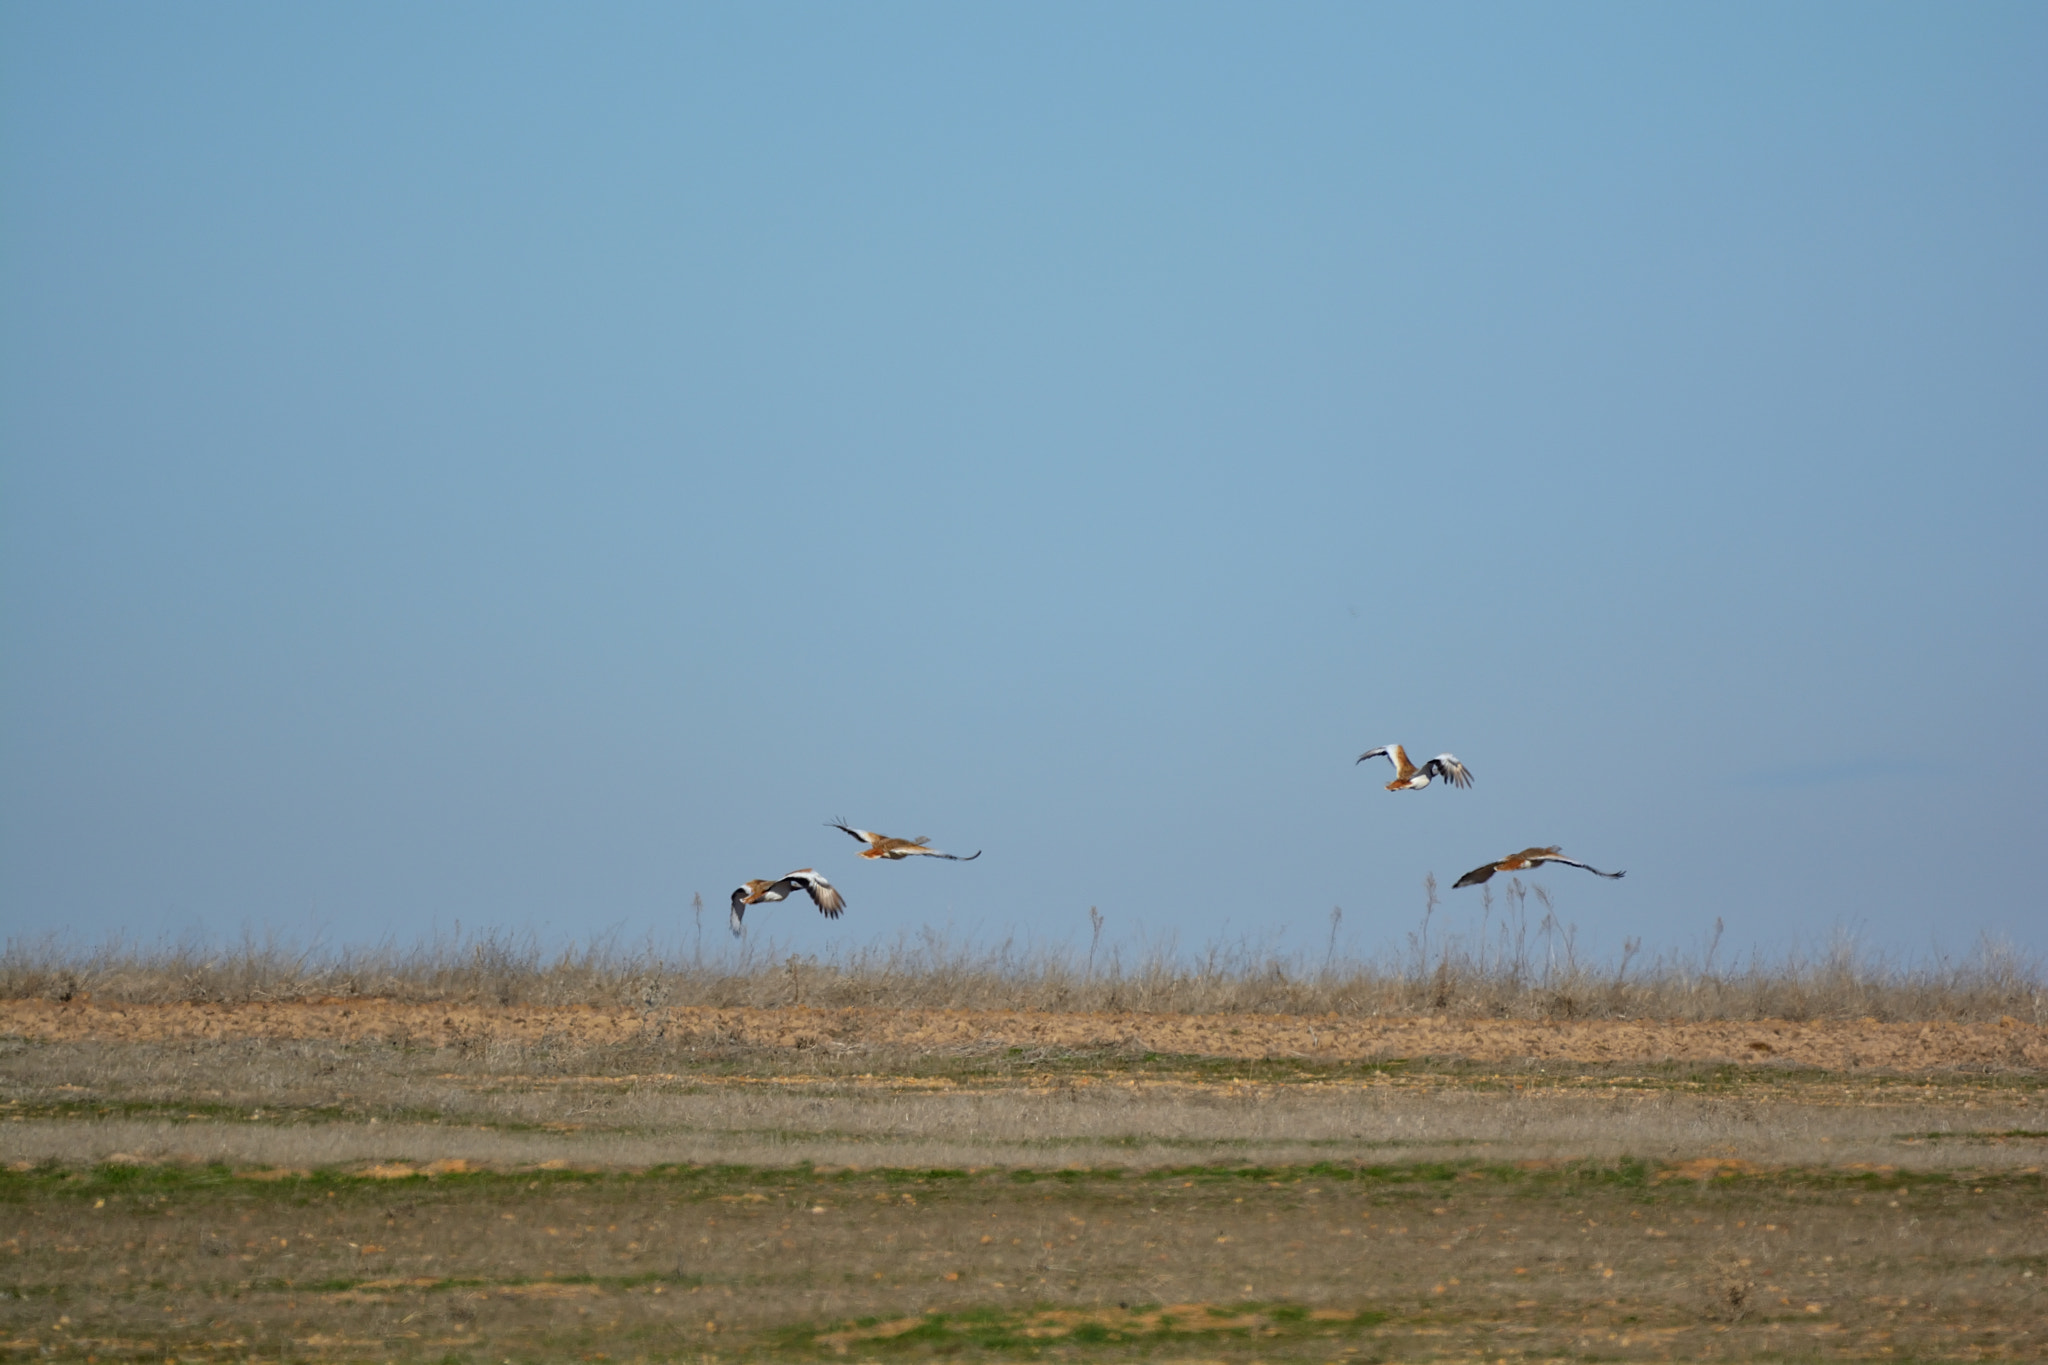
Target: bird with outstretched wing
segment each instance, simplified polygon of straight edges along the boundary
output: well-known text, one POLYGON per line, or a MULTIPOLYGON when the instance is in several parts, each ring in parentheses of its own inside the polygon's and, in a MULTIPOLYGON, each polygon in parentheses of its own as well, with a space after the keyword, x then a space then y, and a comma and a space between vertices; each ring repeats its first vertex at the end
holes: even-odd
POLYGON ((1388 791, 1419 790, 1429 785, 1432 779, 1442 779, 1455 787, 1470 787, 1472 780, 1469 771, 1453 754, 1443 753, 1418 766, 1411 762, 1402 745, 1394 744, 1371 749, 1360 755, 1357 762, 1361 763, 1374 757, 1387 757, 1394 767, 1397 776, 1385 786, 1388 791))
POLYGON ((1588 864, 1561 856, 1559 846, 1529 847, 1502 860, 1477 868, 1459 878, 1454 884, 1454 889, 1484 883, 1497 872, 1510 872, 1533 868, 1546 863, 1559 863, 1583 869, 1607 879, 1620 879, 1626 872, 1604 872, 1588 864))
POLYGON ((869 845, 857 855, 864 859, 899 860, 914 856, 927 856, 956 861, 969 861, 981 856, 981 851, 965 856, 947 854, 928 847, 928 838, 902 839, 852 827, 842 821, 834 821, 830 825, 869 845))
POLYGON ((730 904, 729 927, 733 935, 740 936, 746 907, 757 904, 781 901, 797 890, 806 891, 823 916, 833 919, 839 918, 846 906, 846 900, 827 879, 810 868, 794 871, 777 880, 751 879, 733 891, 730 904))

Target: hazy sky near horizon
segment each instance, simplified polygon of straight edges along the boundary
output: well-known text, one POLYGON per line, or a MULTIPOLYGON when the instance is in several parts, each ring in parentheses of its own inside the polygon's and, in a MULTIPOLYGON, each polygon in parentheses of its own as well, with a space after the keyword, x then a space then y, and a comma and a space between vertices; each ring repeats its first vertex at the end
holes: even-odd
POLYGON ((1454 930, 1478 912, 1458 873, 1533 842, 1629 875, 1542 877, 1585 944, 1679 948, 1726 920, 1729 944, 1782 948, 1850 927, 1902 956, 1995 934, 2048 951, 2038 855, 2048 843, 2048 10, 2038 5, 10 5, 0 10, 0 908, 8 936, 268 932, 354 943, 452 925, 671 939, 742 880, 815 865, 852 904, 836 924, 799 902, 758 917, 788 947, 818 951, 918 930, 1085 941, 1090 905, 1117 935, 1321 944, 1334 904, 1359 951, 1399 941, 1436 874, 1454 930), (1394 795, 1359 751, 1391 741, 1464 758, 1477 785, 1394 795), (982 859, 862 865, 834 817, 982 859))

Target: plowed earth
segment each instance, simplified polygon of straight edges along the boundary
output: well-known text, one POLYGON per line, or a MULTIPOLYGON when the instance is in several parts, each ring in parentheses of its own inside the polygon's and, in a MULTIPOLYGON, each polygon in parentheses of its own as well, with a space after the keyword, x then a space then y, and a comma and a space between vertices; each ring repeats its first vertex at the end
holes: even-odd
POLYGON ((360 1361, 1076 1361, 2043 1359, 2048 1340, 2048 1033, 2033 1024, 1537 1021, 799 1008, 624 1009, 343 1001, 127 1005, 0 1000, 0 1360, 360 1361))
POLYGON ((489 1042, 601 1046, 653 1040, 762 1047, 808 1048, 820 1045, 928 1050, 1013 1046, 1084 1051, 1127 1050, 1236 1059, 1300 1058, 1326 1062, 1423 1057, 1494 1063, 1561 1061, 1596 1063, 1769 1063, 1845 1071, 1927 1072, 1948 1069, 2032 1069, 2048 1064, 2048 1029, 2007 1019, 1994 1024, 1756 1021, 1671 1022, 1626 1020, 1549 1021, 940 1010, 682 1007, 655 1009, 428 1004, 354 999, 230 1004, 108 1004, 22 1000, 0 1002, 0 1035, 46 1042, 169 1042, 253 1039, 400 1042, 432 1047, 489 1042))

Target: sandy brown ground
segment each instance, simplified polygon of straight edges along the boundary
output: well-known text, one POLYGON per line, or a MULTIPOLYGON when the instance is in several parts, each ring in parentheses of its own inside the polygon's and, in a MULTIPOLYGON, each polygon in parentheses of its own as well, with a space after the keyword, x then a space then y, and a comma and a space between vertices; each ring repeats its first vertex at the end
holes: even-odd
POLYGON ((1771 1169, 1815 1163, 1907 1170, 2023 1170, 2048 1161, 2048 1088, 2023 1058, 2035 1029, 1916 1030, 1866 1050, 1940 1061, 1921 1071, 1805 1065, 1848 1042, 1824 1026, 1763 1025, 1727 1034, 1742 1056, 1676 1061, 1643 1025, 1458 1025, 1402 1020, 1376 1028, 1288 1018, 911 1014, 790 1010, 631 1013, 575 1009, 402 1009, 360 1002, 302 1006, 17 1009, 13 1037, 0 1030, 0 1163, 167 1162, 320 1169, 457 1161, 500 1171, 562 1162, 584 1169, 641 1170, 667 1163, 889 1167, 1150 1168, 1200 1162, 1736 1160, 1771 1169), (1547 1052, 1498 1060, 1397 1055, 1462 1033, 1469 1044, 1547 1052), (1255 1056, 1222 1057, 1139 1046, 1207 1032, 1255 1056), (1299 1030, 1333 1045, 1313 1055, 1276 1048, 1299 1030), (2006 1061, 1968 1064, 2003 1045, 2006 1061), (1334 1057, 1341 1046, 1376 1058, 1334 1057))
POLYGON ((1921 1072, 1951 1068, 2032 1070, 2048 1064, 2048 1029, 2008 1019, 1995 1024, 1881 1023, 1873 1020, 1712 1022, 1305 1018, 1300 1016, 1111 1014, 868 1008, 624 1008, 406 1004, 359 999, 269 1003, 133 1005, 17 1000, 0 1002, 0 1033, 37 1041, 164 1042, 252 1039, 404 1042, 433 1048, 484 1042, 601 1046, 651 1040, 797 1049, 831 1045, 919 1050, 982 1046, 1144 1051, 1241 1059, 1284 1057, 1336 1061, 1397 1057, 1457 1058, 1478 1062, 1698 1063, 1763 1062, 1846 1071, 1921 1072))

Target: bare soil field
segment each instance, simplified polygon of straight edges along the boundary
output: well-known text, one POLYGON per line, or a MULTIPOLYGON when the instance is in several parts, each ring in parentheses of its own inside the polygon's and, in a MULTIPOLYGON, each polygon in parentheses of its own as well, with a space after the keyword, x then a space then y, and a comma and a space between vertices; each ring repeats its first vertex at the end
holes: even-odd
POLYGON ((1624 1164, 1531 1171, 1492 1167, 1254 1170, 1195 1167, 1146 1173, 879 1172, 674 1168, 635 1175, 555 1172, 251 1179, 203 1169, 48 1170, 0 1177, 0 1248, 11 1297, 0 1305, 0 1348, 17 1358, 181 1359, 1180 1359, 2040 1359, 2044 1238, 2038 1176, 1959 1182, 1876 1174, 1730 1173, 1706 1179, 1624 1164))
POLYGON ((0 1359, 199 1360, 1471 1360, 2038 1359, 2048 1352, 2048 1102, 2042 1030, 2031 1025, 1558 1022, 851 1009, 623 1009, 332 1002, 128 1005, 0 1001, 0 1359))
POLYGON ((858 1008, 658 1008, 401 1003, 371 999, 261 1003, 95 1004, 89 1001, 16 1000, 0 1002, 0 1034, 50 1041, 157 1042, 274 1039, 405 1042, 431 1047, 494 1041, 532 1044, 548 1038, 570 1046, 615 1045, 648 1038, 798 1049, 822 1046, 921 1049, 1008 1045, 1086 1050, 1122 1049, 1245 1059, 1286 1057, 1343 1060, 1422 1056, 1488 1062, 1774 1062, 1836 1070, 1924 1071, 1948 1068, 2035 1067, 2048 1063, 2048 1028, 2008 1018, 1989 1024, 1856 1021, 1758 1021, 1374 1019, 1288 1015, 1092 1013, 858 1008))

